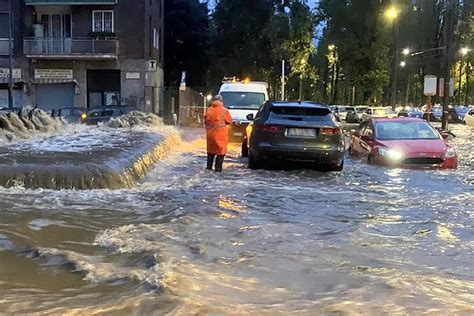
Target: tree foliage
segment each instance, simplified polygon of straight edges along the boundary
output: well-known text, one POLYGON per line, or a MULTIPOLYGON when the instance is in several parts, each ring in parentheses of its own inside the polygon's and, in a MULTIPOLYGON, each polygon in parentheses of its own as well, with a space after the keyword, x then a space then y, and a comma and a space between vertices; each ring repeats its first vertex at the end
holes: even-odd
POLYGON ((187 72, 187 83, 193 87, 203 87, 206 85, 209 63, 209 52, 210 48, 209 35, 209 29, 208 8, 206 3, 202 3, 198 0, 165 0, 165 9, 164 13, 165 25, 165 34, 164 38, 165 46, 165 52, 164 56, 165 60, 165 85, 170 86, 175 86, 179 85, 182 70, 187 72))

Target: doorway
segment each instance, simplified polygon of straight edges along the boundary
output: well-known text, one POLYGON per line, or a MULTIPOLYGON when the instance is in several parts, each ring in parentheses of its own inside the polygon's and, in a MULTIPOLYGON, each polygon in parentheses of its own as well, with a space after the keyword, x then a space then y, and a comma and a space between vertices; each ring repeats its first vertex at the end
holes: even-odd
POLYGON ((120 70, 88 70, 87 73, 88 106, 90 108, 94 107, 113 106, 117 106, 121 105, 121 97, 120 93, 121 89, 121 75, 120 70))

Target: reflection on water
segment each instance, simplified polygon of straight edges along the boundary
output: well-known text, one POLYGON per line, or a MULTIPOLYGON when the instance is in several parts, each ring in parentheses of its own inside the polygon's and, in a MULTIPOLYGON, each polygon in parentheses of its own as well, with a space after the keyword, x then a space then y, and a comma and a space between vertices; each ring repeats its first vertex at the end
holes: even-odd
POLYGON ((158 313, 187 314, 330 314, 474 314, 474 296, 474 194, 473 129, 460 126, 454 132, 459 136, 453 141, 460 154, 459 171, 423 171, 387 169, 348 159, 344 173, 328 174, 305 170, 278 171, 270 170, 249 171, 234 149, 223 175, 203 171, 205 158, 202 140, 188 142, 173 156, 159 163, 140 185, 132 189, 79 191, 28 190, 20 188, 0 189, 0 313, 27 313, 42 312, 78 315, 101 313, 119 315, 158 313))

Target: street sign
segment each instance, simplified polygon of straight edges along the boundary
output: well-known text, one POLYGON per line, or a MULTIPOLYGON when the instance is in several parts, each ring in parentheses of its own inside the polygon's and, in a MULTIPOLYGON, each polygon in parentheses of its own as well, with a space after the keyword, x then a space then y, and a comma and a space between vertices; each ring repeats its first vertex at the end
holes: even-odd
MULTIPOLYGON (((439 78, 438 88, 438 96, 440 97, 444 97, 444 93, 445 89, 444 88, 445 82, 444 78, 439 78)), ((449 88, 449 96, 452 97, 454 96, 454 78, 452 78, 450 79, 449 88)))
MULTIPOLYGON (((0 78, 9 79, 10 75, 9 77, 10 72, 9 68, 0 68, 0 78)), ((20 79, 22 78, 21 69, 14 68, 13 71, 13 79, 20 79)))
POLYGON ((437 93, 437 77, 433 75, 426 75, 424 78, 424 95, 427 96, 435 96, 437 93))
POLYGON ((148 60, 147 63, 147 71, 152 72, 156 72, 157 70, 157 61, 155 60, 148 60))
POLYGON ((181 77, 180 90, 186 90, 186 71, 182 71, 181 77))

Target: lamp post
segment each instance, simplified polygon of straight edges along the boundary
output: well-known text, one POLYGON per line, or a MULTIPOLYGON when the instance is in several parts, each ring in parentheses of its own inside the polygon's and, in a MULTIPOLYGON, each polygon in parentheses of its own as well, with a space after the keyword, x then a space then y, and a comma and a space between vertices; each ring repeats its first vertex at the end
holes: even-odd
POLYGON ((463 58, 466 58, 466 83, 464 105, 468 105, 469 82, 470 69, 470 65, 469 60, 465 57, 469 54, 470 50, 468 47, 462 47, 460 50, 461 59, 460 60, 460 70, 459 87, 460 93, 459 91, 459 96, 460 104, 462 101, 461 87, 462 81, 462 68, 463 58))
POLYGON ((391 7, 385 11, 385 15, 387 19, 393 23, 393 34, 394 50, 394 54, 392 68, 391 88, 390 99, 390 104, 393 110, 396 106, 397 96, 397 91, 398 69, 399 62, 398 59, 398 22, 399 10, 395 7, 391 7))
POLYGON ((9 51, 9 73, 8 94, 8 104, 9 108, 13 108, 13 55, 13 42, 12 44, 13 36, 13 32, 12 30, 13 26, 12 19, 13 21, 12 6, 12 0, 8 0, 9 24, 9 39, 8 43, 9 51))

